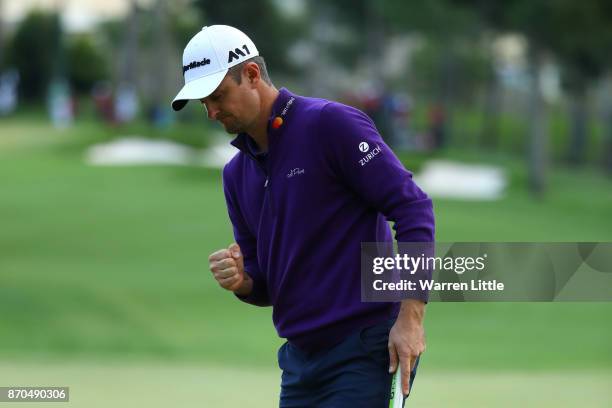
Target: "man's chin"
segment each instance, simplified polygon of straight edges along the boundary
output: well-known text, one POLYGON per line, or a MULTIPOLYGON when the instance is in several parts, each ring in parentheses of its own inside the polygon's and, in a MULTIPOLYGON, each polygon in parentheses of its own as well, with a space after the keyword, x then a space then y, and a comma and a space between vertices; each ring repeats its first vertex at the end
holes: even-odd
POLYGON ((221 125, 228 134, 237 134, 242 132, 242 130, 240 127, 230 124, 225 124, 224 122, 220 121, 220 123, 221 125))
POLYGON ((228 127, 224 126, 225 131, 229 134, 237 134, 242 132, 241 130, 235 127, 228 127))

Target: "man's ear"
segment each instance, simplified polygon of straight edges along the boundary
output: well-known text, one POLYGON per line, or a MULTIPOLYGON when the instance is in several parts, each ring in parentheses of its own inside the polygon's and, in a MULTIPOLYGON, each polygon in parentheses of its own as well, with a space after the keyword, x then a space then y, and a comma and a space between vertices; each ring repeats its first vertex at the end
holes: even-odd
POLYGON ((260 78, 260 74, 259 67, 256 63, 251 62, 246 65, 245 70, 246 75, 249 82, 249 83, 253 83, 257 82, 260 78))

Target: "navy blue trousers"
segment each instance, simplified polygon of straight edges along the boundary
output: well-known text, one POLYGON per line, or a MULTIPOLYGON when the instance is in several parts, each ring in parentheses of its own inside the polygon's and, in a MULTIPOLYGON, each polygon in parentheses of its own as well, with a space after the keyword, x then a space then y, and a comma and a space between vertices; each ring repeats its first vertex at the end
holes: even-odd
MULTIPOLYGON (((358 408, 388 408, 391 388, 392 375, 388 373, 389 362, 388 335, 394 321, 390 321, 364 329, 349 336, 340 343, 330 349, 321 352, 307 353, 287 342, 282 345, 278 352, 278 360, 282 373, 280 401, 280 408, 358 408)), ((418 359, 410 376, 410 390, 416 374, 418 359)))

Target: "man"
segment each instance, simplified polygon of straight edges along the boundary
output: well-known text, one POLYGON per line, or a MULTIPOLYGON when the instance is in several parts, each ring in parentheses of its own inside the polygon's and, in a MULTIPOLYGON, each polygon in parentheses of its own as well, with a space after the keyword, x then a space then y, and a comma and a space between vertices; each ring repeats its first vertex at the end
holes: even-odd
POLYGON ((278 91, 269 79, 265 64, 253 42, 243 32, 228 26, 217 25, 206 27, 191 39, 183 53, 185 84, 171 105, 178 111, 190 100, 199 100, 206 108, 209 119, 220 121, 227 132, 238 135, 231 143, 240 150, 223 170, 223 186, 236 243, 209 255, 210 269, 221 287, 233 292, 241 301, 260 306, 273 306, 273 320, 279 336, 288 339, 277 354, 282 372, 280 407, 382 407, 388 405, 392 373, 400 366, 403 394, 408 395, 420 354, 425 350, 423 318, 428 293, 416 293, 414 298, 397 303, 361 302, 360 242, 388 242, 393 240, 387 219, 394 221, 397 241, 432 242, 434 237, 434 224, 431 200, 412 182, 411 176, 382 140, 371 120, 358 110, 335 102, 298 96, 283 88, 278 91))

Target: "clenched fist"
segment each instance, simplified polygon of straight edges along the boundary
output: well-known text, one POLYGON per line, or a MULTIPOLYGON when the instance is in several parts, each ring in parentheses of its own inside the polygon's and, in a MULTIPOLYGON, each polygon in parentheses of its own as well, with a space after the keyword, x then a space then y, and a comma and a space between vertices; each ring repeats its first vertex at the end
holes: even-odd
POLYGON ((252 289, 252 279, 245 273, 242 253, 238 244, 233 243, 226 249, 222 249, 215 252, 209 256, 210 270, 220 286, 227 290, 232 291, 239 295, 244 296, 248 295, 252 289))

